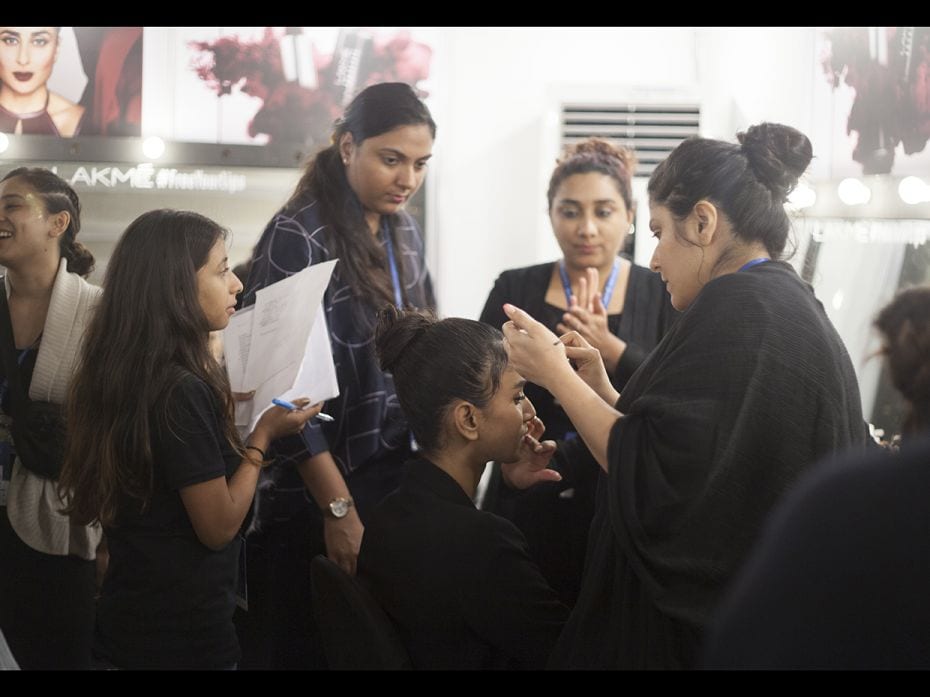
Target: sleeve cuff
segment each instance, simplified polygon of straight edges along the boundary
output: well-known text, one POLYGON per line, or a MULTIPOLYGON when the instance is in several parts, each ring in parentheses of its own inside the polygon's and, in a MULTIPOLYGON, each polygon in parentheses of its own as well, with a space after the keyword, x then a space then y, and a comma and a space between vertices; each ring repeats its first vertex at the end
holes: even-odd
POLYGON ((285 436, 274 441, 273 446, 275 458, 279 460, 296 463, 318 454, 329 450, 328 442, 319 425, 315 424, 307 424, 300 434, 285 436))
POLYGON ((617 389, 622 391, 622 388, 633 374, 644 361, 648 355, 647 351, 636 345, 627 342, 627 346, 620 358, 614 371, 613 380, 614 385, 617 389))

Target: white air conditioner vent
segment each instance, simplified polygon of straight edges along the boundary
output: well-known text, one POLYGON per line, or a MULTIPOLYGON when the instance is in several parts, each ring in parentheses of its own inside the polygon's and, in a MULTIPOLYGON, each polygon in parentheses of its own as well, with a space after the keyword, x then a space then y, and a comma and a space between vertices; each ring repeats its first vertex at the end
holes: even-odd
POLYGON ((561 107, 561 142, 563 147, 591 137, 599 137, 635 150, 638 161, 637 176, 648 177, 656 166, 684 139, 699 134, 700 108, 699 104, 644 104, 640 103, 600 104, 566 103, 561 107))

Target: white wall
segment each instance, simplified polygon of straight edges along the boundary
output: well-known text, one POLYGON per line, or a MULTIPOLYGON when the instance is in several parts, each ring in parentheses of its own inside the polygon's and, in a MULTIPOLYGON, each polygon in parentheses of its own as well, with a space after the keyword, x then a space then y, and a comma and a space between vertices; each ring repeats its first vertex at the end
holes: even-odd
MULTIPOLYGON (((436 72, 438 86, 431 104, 439 129, 429 189, 429 255, 442 314, 477 317, 496 276, 503 270, 555 258, 557 254, 545 212, 545 189, 557 152, 557 126, 552 117, 560 94, 601 94, 604 99, 634 91, 693 89, 702 103, 702 132, 708 136, 732 139, 736 131, 761 120, 782 121, 808 132, 812 123, 811 89, 814 76, 814 29, 797 28, 769 29, 738 28, 463 28, 443 30, 438 37, 436 72)), ((645 234, 643 216, 637 226, 645 234)))

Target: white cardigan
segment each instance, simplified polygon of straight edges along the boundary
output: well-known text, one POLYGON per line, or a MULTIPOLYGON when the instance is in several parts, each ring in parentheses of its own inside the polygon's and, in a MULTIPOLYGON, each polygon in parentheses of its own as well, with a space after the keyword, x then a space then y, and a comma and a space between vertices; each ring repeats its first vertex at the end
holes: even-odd
MULTIPOLYGON (((29 391, 31 400, 63 404, 80 351, 84 330, 99 299, 101 288, 91 285, 78 275, 66 271, 67 260, 62 258, 57 272, 29 391)), ((11 526, 24 543, 41 552, 56 555, 74 555, 90 560, 94 559, 103 533, 99 525, 89 526, 72 525, 68 517, 59 512, 64 504, 57 494, 57 481, 43 478, 26 469, 17 457, 15 462, 9 487, 7 506, 11 526)), ((10 286, 7 275, 4 290, 9 298, 10 286)))

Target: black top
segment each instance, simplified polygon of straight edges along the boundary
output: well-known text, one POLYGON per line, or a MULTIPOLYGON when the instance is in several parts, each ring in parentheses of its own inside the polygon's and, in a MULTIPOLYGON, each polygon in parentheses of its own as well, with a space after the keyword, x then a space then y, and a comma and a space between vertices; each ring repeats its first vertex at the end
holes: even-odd
POLYGON ((378 506, 366 527, 358 560, 358 574, 395 623, 416 669, 439 669, 543 668, 568 614, 529 557, 523 536, 509 521, 478 509, 455 480, 426 459, 414 459, 406 464, 402 485, 378 506))
POLYGON ((745 559, 773 505, 813 463, 833 452, 866 444, 866 434, 854 370, 842 342, 813 293, 787 263, 771 262, 711 280, 626 386, 617 407, 625 416, 617 421, 608 440, 609 478, 602 475, 584 579, 578 602, 553 654, 553 667, 632 668, 677 668, 693 666, 702 630, 723 589, 745 559))
POLYGON ((905 444, 897 455, 882 452, 859 455, 814 471, 777 509, 747 565, 739 575, 710 629, 704 665, 711 668, 814 669, 930 669, 930 602, 926 599, 930 581, 930 507, 926 506, 930 480, 930 439, 905 444))
POLYGON ((216 552, 199 542, 180 496, 179 489, 223 476, 231 477, 241 460, 224 437, 219 406, 206 383, 188 372, 169 393, 170 412, 167 425, 161 417, 153 419, 154 492, 148 509, 140 514, 137 501, 125 501, 117 525, 105 528, 110 558, 98 605, 95 650, 119 668, 223 668, 239 661, 239 648, 233 620, 240 537, 216 552))
MULTIPOLYGON (((491 478, 483 507, 506 517, 515 523, 526 536, 531 555, 565 604, 573 606, 579 592, 589 528, 593 514, 599 468, 582 447, 567 449, 568 458, 559 458, 559 469, 564 477, 561 481, 541 483, 519 493, 503 486, 497 468, 491 478)), ((628 379, 679 316, 671 305, 669 296, 659 275, 645 268, 633 265, 630 270, 622 314, 608 315, 609 330, 627 342, 627 347, 611 378, 615 388, 622 390, 628 379)), ((545 302, 554 262, 504 271, 496 281, 480 317, 482 321, 498 328, 508 320, 502 309, 503 302, 516 304, 553 331, 562 320, 565 310, 545 302)), ((562 409, 545 389, 530 383, 524 389, 546 427, 545 439, 574 439, 574 428, 562 409)))

